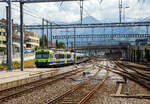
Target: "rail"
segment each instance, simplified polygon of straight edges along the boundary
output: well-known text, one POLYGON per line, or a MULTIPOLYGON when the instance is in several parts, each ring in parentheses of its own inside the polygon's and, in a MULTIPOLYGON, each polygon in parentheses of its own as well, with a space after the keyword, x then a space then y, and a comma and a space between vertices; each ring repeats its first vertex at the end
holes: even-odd
MULTIPOLYGON (((80 82, 80 83, 76 85, 72 88, 61 95, 48 102, 47 104, 54 104, 58 102, 64 98, 70 95, 71 95, 76 91, 82 87, 82 86, 93 78, 97 76, 102 69, 99 69, 93 76, 86 80, 82 82, 80 82)), ((82 104, 86 102, 96 91, 100 86, 102 86, 105 81, 108 77, 109 72, 107 71, 106 75, 105 76, 102 81, 97 84, 96 87, 95 87, 87 94, 85 95, 87 96, 83 97, 80 101, 76 101, 79 103, 77 104, 82 104)))
POLYGON ((37 81, 30 83, 24 84, 26 85, 19 86, 12 88, 1 91, 0 92, 0 102, 2 102, 8 99, 13 97, 14 95, 15 97, 19 95, 20 96, 22 94, 35 90, 35 89, 40 88, 47 85, 54 83, 64 78, 74 75, 83 71, 87 69, 87 66, 83 66, 83 67, 70 71, 63 73, 50 77, 37 81))

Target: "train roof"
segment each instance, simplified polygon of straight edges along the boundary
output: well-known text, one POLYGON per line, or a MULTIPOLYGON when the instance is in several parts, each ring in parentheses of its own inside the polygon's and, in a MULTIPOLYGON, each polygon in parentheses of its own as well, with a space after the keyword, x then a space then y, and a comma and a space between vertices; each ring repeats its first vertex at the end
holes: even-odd
POLYGON ((72 52, 62 49, 37 49, 36 52, 53 52, 60 53, 58 52, 62 53, 60 52, 64 53, 65 52, 70 53, 72 52))
POLYGON ((54 52, 52 50, 46 49, 37 49, 36 52, 54 52))

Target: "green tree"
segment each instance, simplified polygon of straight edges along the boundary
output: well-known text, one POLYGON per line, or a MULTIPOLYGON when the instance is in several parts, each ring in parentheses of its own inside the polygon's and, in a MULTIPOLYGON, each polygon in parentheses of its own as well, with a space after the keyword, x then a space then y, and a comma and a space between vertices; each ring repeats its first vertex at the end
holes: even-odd
POLYGON ((58 48, 59 47, 58 40, 56 40, 56 48, 58 48))
POLYGON ((66 47, 64 42, 58 42, 58 40, 56 40, 56 48, 66 48, 66 47))
POLYGON ((36 50, 42 48, 40 46, 36 46, 35 49, 36 50))
POLYGON ((40 37, 40 47, 45 48, 48 46, 48 40, 46 36, 47 35, 42 35, 42 37, 40 37))
POLYGON ((65 48, 66 47, 64 42, 59 42, 58 44, 58 48, 65 48))

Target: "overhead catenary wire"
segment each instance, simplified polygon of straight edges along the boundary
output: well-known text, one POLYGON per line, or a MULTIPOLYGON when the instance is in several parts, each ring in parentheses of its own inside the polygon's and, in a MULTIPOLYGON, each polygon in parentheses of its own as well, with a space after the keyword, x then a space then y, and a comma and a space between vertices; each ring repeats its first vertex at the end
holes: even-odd
MULTIPOLYGON (((89 16, 94 17, 94 16, 91 15, 88 11, 88 9, 87 11, 85 7, 87 6, 85 4, 82 8, 85 13, 89 16)), ((80 6, 81 6, 80 3, 81 2, 75 2, 80 6)), ((104 0, 100 1, 102 2, 104 0)), ((91 18, 93 19, 95 18, 91 18)), ((89 2, 89 1, 88 0, 88 2, 89 2)), ((82 17, 83 17, 83 16, 82 15, 82 17)))
MULTIPOLYGON (((54 24, 60 26, 58 24, 53 21, 49 20, 50 19, 45 19, 45 18, 41 16, 36 14, 29 10, 24 8, 24 13, 28 15, 38 19, 41 20, 44 18, 44 19, 46 22, 54 24)), ((13 7, 11 8, 17 11, 20 12, 19 8, 15 8, 13 7)), ((17 7, 19 6, 15 4, 12 5, 15 5, 17 7)))

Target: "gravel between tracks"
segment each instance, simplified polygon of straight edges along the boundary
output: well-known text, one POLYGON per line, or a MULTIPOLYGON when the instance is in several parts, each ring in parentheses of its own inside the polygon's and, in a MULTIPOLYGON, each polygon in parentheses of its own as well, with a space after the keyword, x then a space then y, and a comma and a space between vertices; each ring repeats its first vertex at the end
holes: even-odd
MULTIPOLYGON (((50 100, 51 98, 51 100, 57 96, 58 96, 68 90, 72 87, 72 85, 79 83, 81 80, 82 82, 81 78, 84 79, 86 79, 82 75, 82 73, 78 73, 78 74, 71 77, 69 77, 67 78, 52 84, 53 85, 46 86, 42 88, 34 90, 33 92, 27 93, 23 95, 22 95, 19 97, 11 99, 6 102, 3 102, 3 104, 44 104, 44 102, 48 99, 50 100)), ((85 71, 91 70, 92 69, 89 69, 85 71)), ((92 73, 91 74, 92 76, 92 73)))
POLYGON ((17 98, 12 99, 7 102, 4 102, 4 104, 43 104, 42 101, 43 103, 43 99, 44 101, 47 97, 52 98, 55 96, 56 96, 62 93, 66 90, 70 88, 69 84, 67 84, 71 81, 67 79, 63 80, 62 80, 57 83, 56 81, 56 83, 49 86, 47 86, 41 89, 33 91, 34 92, 28 93, 17 98))
MULTIPOLYGON (((110 96, 111 94, 115 94, 117 90, 117 89, 116 85, 117 87, 116 81, 110 79, 114 79, 113 77, 117 75, 115 74, 114 76, 110 76, 108 80, 106 80, 106 81, 102 87, 100 88, 99 89, 91 98, 86 104, 150 104, 150 100, 146 99, 142 99, 130 98, 115 98, 110 96)), ((146 89, 137 84, 132 81, 128 80, 126 85, 124 86, 122 91, 121 94, 123 94, 127 93, 131 95, 140 94, 150 94, 150 91, 149 91, 146 89)))
MULTIPOLYGON (((78 74, 76 79, 76 77, 70 77, 67 79, 62 80, 55 83, 49 86, 44 87, 44 88, 39 90, 39 89, 16 98, 12 99, 7 102, 3 103, 4 104, 44 104, 43 102, 47 99, 52 99, 61 94, 63 94, 63 93, 71 88, 73 84, 76 84, 80 82, 80 80, 78 81, 72 81, 75 79, 79 80, 78 74)), ((121 78, 119 75, 112 73, 111 74, 110 72, 109 77, 105 82, 97 91, 89 100, 86 104, 150 104, 150 100, 148 99, 144 99, 126 98, 115 98, 110 96, 111 94, 115 94, 117 90, 117 86, 116 81, 121 78)), ((121 94, 127 94, 131 95, 140 94, 150 94, 150 91, 142 87, 138 84, 132 81, 128 80, 126 85, 124 86, 121 94)), ((104 64, 106 63, 101 63, 104 64)))

